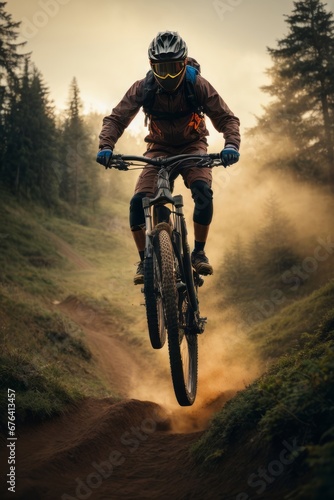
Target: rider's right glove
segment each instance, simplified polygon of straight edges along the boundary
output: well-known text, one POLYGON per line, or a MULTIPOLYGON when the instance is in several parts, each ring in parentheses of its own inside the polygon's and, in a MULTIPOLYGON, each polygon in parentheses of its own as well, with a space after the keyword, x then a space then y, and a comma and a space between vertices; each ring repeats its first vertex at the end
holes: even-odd
POLYGON ((235 163, 239 161, 240 154, 239 153, 237 148, 233 145, 227 144, 224 148, 221 153, 221 160, 224 167, 226 167, 235 163))
POLYGON ((98 163, 108 168, 111 160, 112 159, 113 151, 110 147, 105 147, 100 150, 97 155, 96 160, 98 163))

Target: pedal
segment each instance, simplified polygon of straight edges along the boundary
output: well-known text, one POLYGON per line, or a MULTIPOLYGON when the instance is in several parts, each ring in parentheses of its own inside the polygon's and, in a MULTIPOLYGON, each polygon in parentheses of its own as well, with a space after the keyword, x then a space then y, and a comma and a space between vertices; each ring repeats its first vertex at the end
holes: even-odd
POLYGON ((201 287, 204 283, 204 279, 200 276, 198 276, 198 287, 201 287))
POLYGON ((198 321, 198 326, 199 330, 198 334, 200 334, 204 333, 206 322, 207 324, 207 317, 200 317, 198 321))
POLYGON ((207 318, 202 317, 198 317, 192 325, 191 327, 185 328, 185 330, 188 334, 199 335, 204 333, 206 322, 207 324, 207 318))
POLYGON ((194 279, 195 285, 198 285, 196 286, 201 287, 204 283, 204 279, 196 272, 194 272, 194 279))

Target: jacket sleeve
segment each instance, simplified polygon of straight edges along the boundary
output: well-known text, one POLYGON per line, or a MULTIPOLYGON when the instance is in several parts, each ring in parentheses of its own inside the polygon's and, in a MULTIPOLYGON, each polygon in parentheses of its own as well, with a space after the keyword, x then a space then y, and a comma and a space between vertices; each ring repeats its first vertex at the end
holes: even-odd
POLYGON ((213 125, 217 131, 223 133, 225 144, 231 144, 235 146, 239 149, 240 145, 240 121, 229 108, 222 98, 209 82, 201 76, 197 76, 197 87, 199 95, 199 99, 203 106, 205 114, 209 117, 213 125))
POLYGON ((103 125, 99 137, 99 147, 111 147, 113 150, 117 141, 137 114, 142 105, 143 87, 143 80, 136 81, 126 93, 122 99, 113 110, 111 114, 103 119, 103 125))

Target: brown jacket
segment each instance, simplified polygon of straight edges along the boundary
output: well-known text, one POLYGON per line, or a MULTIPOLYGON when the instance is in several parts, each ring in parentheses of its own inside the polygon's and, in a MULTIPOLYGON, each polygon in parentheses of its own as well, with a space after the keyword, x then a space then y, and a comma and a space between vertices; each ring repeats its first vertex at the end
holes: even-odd
MULTIPOLYGON (((145 137, 146 142, 164 146, 182 146, 206 138, 209 134, 204 121, 194 114, 186 97, 184 84, 181 84, 177 92, 172 94, 163 91, 156 94, 154 102, 153 109, 169 113, 189 110, 189 114, 173 120, 151 118, 149 126, 149 134, 145 137)), ((223 133, 225 144, 232 144, 239 148, 240 143, 239 120, 232 112, 211 84, 200 75, 198 75, 195 84, 195 91, 198 103, 203 106, 203 111, 211 120, 217 131, 223 133)), ((144 93, 144 79, 136 82, 132 85, 118 105, 113 109, 111 114, 103 119, 103 126, 99 138, 99 147, 109 147, 113 149, 117 141, 138 112, 143 103, 144 93)))

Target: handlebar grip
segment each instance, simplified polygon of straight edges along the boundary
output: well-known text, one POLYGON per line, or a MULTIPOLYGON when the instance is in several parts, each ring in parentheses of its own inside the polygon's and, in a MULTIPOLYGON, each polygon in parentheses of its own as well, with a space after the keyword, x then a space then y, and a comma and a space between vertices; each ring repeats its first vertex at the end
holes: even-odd
POLYGON ((220 153, 211 153, 210 155, 209 153, 209 157, 214 160, 220 160, 221 158, 220 153))

